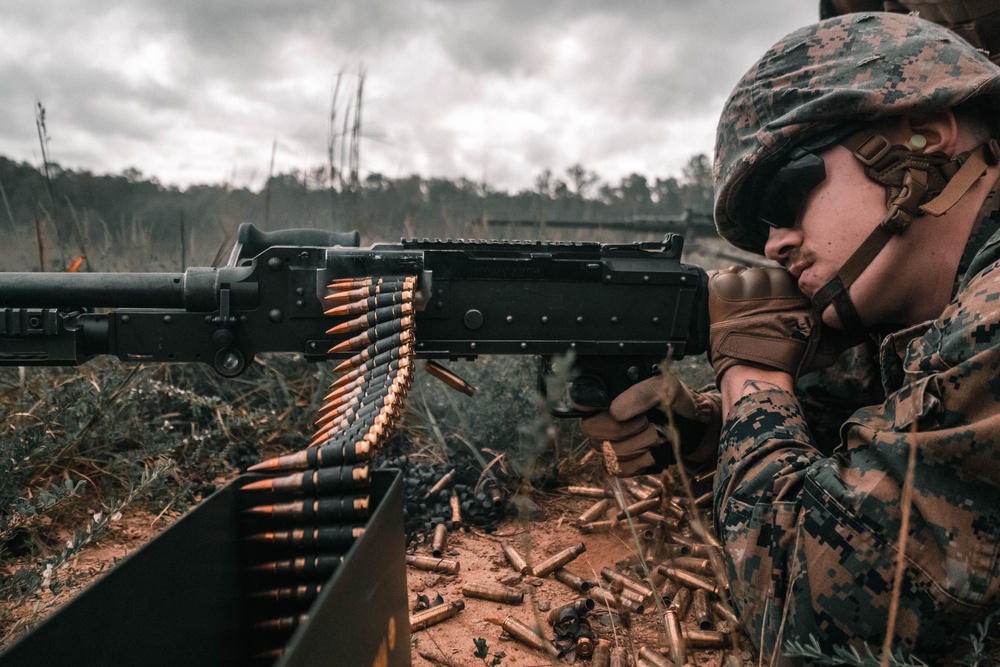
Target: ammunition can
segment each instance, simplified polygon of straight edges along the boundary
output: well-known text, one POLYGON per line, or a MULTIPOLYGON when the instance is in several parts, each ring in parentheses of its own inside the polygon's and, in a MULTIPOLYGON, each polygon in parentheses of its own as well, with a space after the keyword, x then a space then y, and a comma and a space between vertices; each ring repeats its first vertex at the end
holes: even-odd
POLYGON ((526 574, 530 569, 525 558, 520 553, 511 543, 505 541, 500 544, 504 554, 511 566, 520 574, 526 574))
POLYGON ((678 616, 675 612, 668 610, 665 615, 664 622, 667 637, 667 641, 671 659, 675 665, 684 665, 687 661, 687 649, 681 628, 678 616))
POLYGON ((607 490, 599 487, 573 486, 567 486, 566 491, 571 494, 584 497, 601 499, 608 498, 610 494, 607 490))
POLYGON ((731 644, 729 634, 717 631, 713 631, 682 629, 682 633, 687 646, 694 649, 721 649, 731 644))
POLYGON ((583 616, 595 608, 595 601, 589 598, 580 598, 569 603, 553 609, 548 613, 548 620, 550 624, 554 624, 558 623, 560 618, 565 611, 572 611, 578 616, 583 616))
POLYGON ((604 516, 611 505, 611 500, 607 498, 602 498, 592 505, 580 515, 579 520, 581 524, 589 523, 596 520, 604 516))
POLYGON ((524 592, 506 586, 483 583, 468 583, 463 586, 462 591, 464 596, 494 601, 514 605, 519 605, 523 603, 524 592))
POLYGON ((553 657, 559 657, 560 653, 552 642, 539 634, 533 629, 527 625, 509 616, 508 615, 500 624, 509 635, 525 645, 538 650, 543 651, 553 657))
POLYGON ((414 568, 428 571, 455 575, 459 573, 460 567, 460 563, 453 559, 438 558, 425 556, 412 555, 405 556, 406 564, 414 568))
POLYGON ((701 630, 706 631, 714 629, 708 606, 707 593, 704 589, 697 589, 693 591, 692 604, 692 612, 695 622, 701 630))
POLYGON ((432 544, 432 556, 435 558, 442 558, 445 547, 447 538, 447 527, 442 523, 435 525, 432 544))
POLYGON ((564 584, 582 593, 586 593, 589 589, 593 587, 592 583, 570 572, 564 568, 558 568, 553 574, 554 578, 564 584))
POLYGON ((610 667, 610 663, 611 651, 609 646, 603 642, 598 642, 595 647, 591 663, 591 667, 610 667))
POLYGON ((453 617, 460 611, 464 609, 465 605, 464 600, 456 600, 451 602, 431 608, 410 616, 410 624, 411 632, 417 631, 453 617))
POLYGON ((672 611, 677 614, 678 619, 683 619, 687 612, 691 602, 692 596, 691 590, 687 588, 680 588, 675 594, 668 607, 668 611, 672 611))
POLYGON ((718 595, 718 587, 716 583, 702 576, 677 568, 666 565, 661 565, 658 569, 665 575, 688 587, 703 589, 715 595, 718 595))
POLYGON ((663 655, 657 651, 649 647, 644 646, 639 649, 639 657, 645 660, 656 667, 675 667, 675 665, 663 655))
POLYGON ((582 541, 555 554, 551 557, 531 568, 531 574, 539 578, 544 577, 570 562, 586 551, 586 546, 582 541))

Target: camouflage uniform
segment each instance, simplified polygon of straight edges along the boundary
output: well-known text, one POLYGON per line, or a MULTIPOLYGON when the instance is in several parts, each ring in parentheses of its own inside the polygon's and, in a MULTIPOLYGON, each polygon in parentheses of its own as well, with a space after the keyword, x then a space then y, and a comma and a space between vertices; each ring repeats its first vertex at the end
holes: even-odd
MULTIPOLYGON (((724 545, 733 602, 751 636, 768 654, 790 641, 808 643, 812 636, 825 647, 866 644, 878 654, 886 631, 902 520, 902 496, 911 448, 916 448, 913 496, 894 644, 923 656, 941 652, 1000 604, 1000 327, 1000 185, 988 197, 960 264, 952 301, 938 319, 896 332, 883 339, 878 355, 885 400, 855 411, 840 427, 840 444, 832 454, 821 453, 797 397, 777 389, 746 395, 732 407, 722 431, 715 499, 716 528, 724 545)), ((1000 69, 940 27, 901 14, 848 15, 797 31, 774 47, 738 85, 720 122, 716 167, 717 187, 716 219, 722 234, 738 246, 760 253, 765 236, 752 229, 753 194, 792 145, 846 121, 900 116, 914 109, 945 109, 982 94, 1000 100, 1000 69), (831 79, 846 72, 853 78, 838 88, 831 79)), ((931 218, 913 224, 936 224, 931 218)))

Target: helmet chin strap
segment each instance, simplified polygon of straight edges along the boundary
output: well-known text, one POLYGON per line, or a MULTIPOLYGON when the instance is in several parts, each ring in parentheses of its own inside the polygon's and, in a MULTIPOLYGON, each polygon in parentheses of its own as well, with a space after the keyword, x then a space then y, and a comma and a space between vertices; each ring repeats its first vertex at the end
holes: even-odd
POLYGON ((860 130, 841 141, 864 166, 867 177, 887 187, 887 214, 879 224, 840 268, 835 276, 817 292, 812 301, 818 313, 833 305, 844 329, 857 331, 866 328, 849 295, 848 290, 894 235, 904 233, 915 218, 925 214, 937 217, 942 215, 958 202, 984 173, 987 167, 1000 162, 1000 143, 994 138, 976 148, 953 159, 941 152, 924 154, 900 145, 894 145, 881 135, 860 130))

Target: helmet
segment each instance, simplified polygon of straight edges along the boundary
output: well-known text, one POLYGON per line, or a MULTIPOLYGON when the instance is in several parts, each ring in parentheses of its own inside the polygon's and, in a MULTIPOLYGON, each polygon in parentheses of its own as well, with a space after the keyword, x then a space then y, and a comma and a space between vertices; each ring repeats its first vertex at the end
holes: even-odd
POLYGON ((943 27, 907 14, 869 13, 835 17, 794 32, 773 46, 736 86, 725 105, 718 126, 713 174, 715 183, 715 221, 720 234, 736 246, 762 255, 768 228, 758 220, 756 196, 786 160, 793 149, 849 123, 868 122, 918 111, 941 111, 984 95, 1000 110, 1000 68, 989 61, 986 56, 943 27))

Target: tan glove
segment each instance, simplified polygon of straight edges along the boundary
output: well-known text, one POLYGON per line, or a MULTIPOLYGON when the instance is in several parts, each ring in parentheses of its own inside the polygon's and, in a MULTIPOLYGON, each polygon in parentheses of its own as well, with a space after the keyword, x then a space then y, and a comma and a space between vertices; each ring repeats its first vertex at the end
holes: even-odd
POLYGON ((829 365, 837 358, 826 345, 818 358, 821 323, 819 316, 813 311, 810 300, 800 291, 793 276, 783 269, 732 267, 709 277, 710 357, 718 381, 729 368, 738 364, 785 372, 796 378, 802 373, 829 365))
POLYGON ((615 398, 607 411, 598 413, 581 421, 581 432, 590 439, 591 447, 603 454, 605 467, 611 475, 624 477, 660 470, 674 462, 674 447, 663 434, 668 420, 661 408, 669 405, 680 440, 682 456, 693 463, 701 463, 713 456, 717 448, 719 432, 721 428, 721 406, 717 395, 694 392, 672 374, 668 372, 663 375, 650 378, 638 383, 615 398), (660 428, 654 421, 662 423, 660 428))

